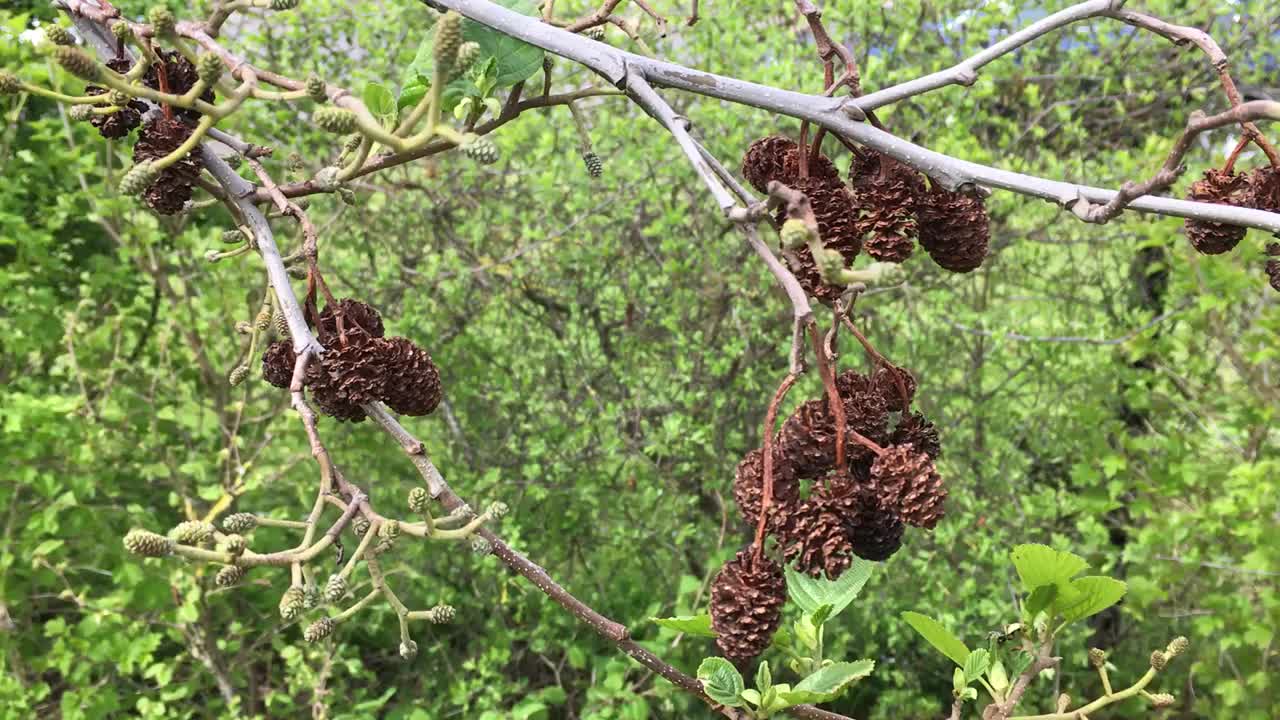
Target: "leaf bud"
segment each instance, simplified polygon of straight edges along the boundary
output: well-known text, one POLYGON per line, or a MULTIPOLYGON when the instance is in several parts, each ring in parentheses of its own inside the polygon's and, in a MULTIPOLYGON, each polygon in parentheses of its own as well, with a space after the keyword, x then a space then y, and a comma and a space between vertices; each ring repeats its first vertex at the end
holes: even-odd
POLYGON ((12 94, 16 94, 22 90, 22 83, 16 76, 11 73, 4 71, 0 71, 0 95, 12 94))
POLYGON ((424 487, 415 487, 409 492, 408 499, 408 504, 409 508, 412 512, 421 514, 426 511, 429 500, 429 493, 424 487))
POLYGON ((321 107, 314 111, 312 117, 315 124, 326 131, 338 134, 343 134, 351 132, 356 128, 357 122, 355 114, 345 109, 333 107, 321 107))
POLYGON ((242 555, 247 546, 246 540, 242 535, 236 534, 231 534, 222 539, 221 546, 221 550, 234 556, 238 556, 242 555))
POLYGON ((49 25, 44 28, 44 32, 46 39, 56 45, 65 46, 71 46, 77 44, 76 39, 68 29, 58 25, 49 25))
POLYGON ((470 541, 471 549, 474 554, 483 556, 492 553, 492 548, 491 543, 485 538, 479 535, 472 535, 470 541))
POLYGON ((157 36, 162 36, 171 35, 175 32, 176 26, 176 19, 172 11, 164 6, 153 6, 147 12, 147 18, 157 36))
POLYGON ((224 64, 218 56, 212 53, 206 53, 200 55, 197 59, 197 70, 199 78, 206 83, 211 85, 217 82, 221 77, 225 69, 224 64))
POLYGON ((1107 658, 1107 654, 1104 650, 1097 648, 1089 648, 1088 655, 1090 664, 1095 668, 1100 669, 1105 666, 1107 658))
POLYGON ((1157 671, 1162 671, 1166 667, 1168 660, 1168 655, 1164 652, 1160 650, 1156 650, 1152 652, 1150 659, 1150 666, 1157 671))

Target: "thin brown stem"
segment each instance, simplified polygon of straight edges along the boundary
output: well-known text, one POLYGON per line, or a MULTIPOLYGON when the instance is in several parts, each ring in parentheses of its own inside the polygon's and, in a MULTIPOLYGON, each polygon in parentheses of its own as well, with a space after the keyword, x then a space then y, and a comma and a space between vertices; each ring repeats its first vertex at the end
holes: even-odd
POLYGON ((773 456, 774 429, 779 405, 798 378, 797 374, 789 373, 783 380, 775 392, 767 409, 763 432, 763 475, 762 480, 763 488, 759 514, 753 545, 755 561, 759 562, 763 551, 764 539, 768 513, 771 507, 773 496, 774 467, 773 456))

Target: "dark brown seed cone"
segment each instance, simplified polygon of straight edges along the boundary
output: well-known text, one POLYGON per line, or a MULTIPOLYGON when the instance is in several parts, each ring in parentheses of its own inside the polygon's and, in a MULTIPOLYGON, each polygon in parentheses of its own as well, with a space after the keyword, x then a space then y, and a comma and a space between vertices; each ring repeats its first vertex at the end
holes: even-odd
POLYGON ((904 412, 908 409, 917 389, 917 384, 911 372, 902 367, 879 365, 872 377, 872 381, 877 391, 884 400, 888 410, 896 412, 904 412))
POLYGON ((823 500, 841 516, 845 525, 852 553, 866 560, 880 562, 888 559, 901 547, 904 530, 903 522, 894 514, 881 509, 873 493, 853 477, 832 477, 828 486, 822 485, 815 492, 815 496, 823 500))
POLYGON ((1266 261, 1265 270, 1269 278, 1269 284, 1276 291, 1280 292, 1280 260, 1273 260, 1266 261))
MULTIPOLYGON (((168 51, 161 49, 156 52, 164 63, 168 92, 177 95, 183 95, 192 88, 198 79, 198 72, 194 65, 177 51, 168 51)), ((151 64, 143 78, 143 83, 152 89, 161 90, 157 64, 151 64)), ((172 108, 174 115, 187 120, 192 123, 197 122, 201 116, 198 111, 179 108, 172 108)), ((208 89, 199 98, 204 101, 211 103, 216 99, 212 89, 208 89)))
POLYGON ((1271 212, 1280 212, 1280 169, 1268 165, 1253 170, 1246 176, 1249 187, 1249 195, 1247 205, 1254 208, 1271 212))
POLYGON ((931 459, 926 453, 911 446, 895 445, 887 448, 873 463, 869 486, 884 510, 896 514, 909 524, 928 529, 932 529, 944 514, 943 504, 947 496, 947 491, 931 459))
POLYGON ((774 532, 780 543, 785 560, 799 571, 815 577, 825 576, 830 579, 836 579, 851 565, 853 556, 852 541, 849 527, 845 522, 839 508, 829 503, 825 498, 814 496, 804 501, 791 511, 779 516, 774 532))
POLYGON ((893 445, 911 445, 918 451, 924 453, 934 460, 940 457, 942 450, 939 436, 936 426, 922 414, 918 412, 913 412, 902 417, 890 438, 893 445))
MULTIPOLYGON (((763 498, 763 449, 757 448, 748 453, 737 466, 733 488, 734 496, 743 519, 753 527, 758 521, 759 513, 763 498)), ((790 466, 775 447, 773 469, 773 489, 771 505, 771 514, 777 514, 774 510, 782 511, 796 504, 799 498, 799 483, 790 466)))
POLYGON ((980 267, 988 251, 990 232, 989 221, 983 200, 963 193, 948 191, 935 182, 930 190, 922 196, 916 208, 918 223, 918 238, 921 246, 937 265, 952 272, 966 273, 980 267))
POLYGON ((764 556, 756 563, 749 545, 722 568, 712 583, 710 605, 712 627, 717 634, 716 644, 726 658, 737 664, 745 663, 760 655, 768 646, 781 621, 781 611, 786 599, 786 583, 781 566, 764 556))
POLYGON ((384 341, 389 347, 385 362, 387 382, 381 398, 391 409, 402 415, 415 416, 427 415, 435 409, 443 398, 443 394, 439 370, 427 352, 406 338, 396 337, 384 341))
MULTIPOLYGON (((835 424, 827 399, 823 397, 802 403, 783 424, 779 437, 779 449, 798 478, 812 478, 824 475, 835 463, 835 424)), ((882 396, 865 376, 847 371, 837 378, 836 384, 844 405, 847 426, 876 443, 886 442, 888 433, 886 424, 888 409, 882 396)), ((870 451, 858 443, 846 438, 846 458, 852 462, 870 455, 870 451)))
MULTIPOLYGON (((141 124, 141 116, 149 110, 146 104, 137 100, 131 100, 118 111, 107 115, 92 115, 89 121, 99 132, 103 138, 116 139, 126 136, 141 124)), ((123 57, 116 57, 106 63, 108 67, 119 73, 126 73, 130 68, 130 61, 123 57)), ((94 85, 86 85, 85 94, 89 96, 96 96, 107 92, 106 88, 94 85)))
POLYGON ((923 178, 913 169, 883 154, 875 153, 851 166, 854 205, 860 210, 859 235, 867 235, 863 245, 867 253, 877 260, 898 263, 905 261, 913 253, 917 231, 916 204, 925 192, 923 178))
MULTIPOLYGON (((891 408, 886 398, 874 381, 865 375, 852 370, 846 370, 836 377, 836 386, 844 404, 847 426, 876 443, 883 444, 888 441, 887 415, 891 408)), ((851 458, 870 457, 870 451, 850 440, 846 452, 851 458)))
POLYGON ((336 391, 330 388, 317 388, 312 390, 311 397, 321 412, 340 421, 353 422, 361 422, 367 417, 362 408, 358 405, 342 399, 337 395, 336 391))
POLYGON ((345 345, 336 342, 328 346, 318 362, 308 363, 307 384, 317 396, 323 394, 332 400, 331 404, 356 406, 377 401, 383 396, 389 384, 389 361, 392 355, 392 347, 389 341, 370 339, 363 342, 350 342, 345 345))
MULTIPOLYGON (((203 166, 198 154, 188 153, 185 157, 163 170, 157 179, 144 193, 144 199, 149 206, 158 213, 168 215, 179 212, 192 195, 192 186, 198 177, 203 166)), ((182 145, 191 134, 193 128, 181 120, 160 115, 144 123, 134 147, 134 159, 136 163, 163 158, 182 145)))
MULTIPOLYGON (((1248 203, 1251 193, 1248 177, 1210 168, 1202 179, 1192 184, 1189 195, 1191 200, 1234 206, 1241 206, 1248 203)), ((1241 241, 1247 232, 1246 228, 1216 222, 1188 219, 1184 223, 1185 234, 1195 249, 1202 254, 1213 255, 1230 251, 1241 241)))
POLYGON ((270 344, 264 352, 262 359, 263 376, 265 380, 275 387, 287 389, 291 384, 296 356, 292 348, 291 342, 282 340, 270 344))
MULTIPOLYGON (((343 298, 337 302, 337 310, 341 311, 344 331, 348 338, 358 335, 368 338, 382 338, 384 334, 384 326, 379 313, 368 304, 349 298, 343 298)), ((319 315, 317 333, 322 344, 328 346, 337 339, 337 319, 334 306, 327 306, 319 315)))
POLYGON ((784 183, 787 176, 786 165, 788 154, 797 149, 797 143, 782 136, 770 136, 754 141, 744 156, 742 163, 742 174, 758 192, 766 193, 768 182, 776 180, 784 183))

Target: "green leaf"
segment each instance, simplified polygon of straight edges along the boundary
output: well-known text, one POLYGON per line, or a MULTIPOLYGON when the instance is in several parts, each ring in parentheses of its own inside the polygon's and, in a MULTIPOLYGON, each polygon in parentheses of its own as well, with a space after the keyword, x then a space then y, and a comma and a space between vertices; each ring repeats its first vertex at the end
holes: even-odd
POLYGON ((416 80, 411 84, 405 85, 397 102, 397 109, 401 109, 414 106, 425 96, 429 89, 429 83, 423 83, 416 80))
POLYGON ((759 665, 755 681, 757 689, 762 692, 766 692, 772 685, 772 679, 770 667, 768 661, 762 661, 759 665))
MULTIPOLYGON (((463 35, 466 40, 476 42, 479 46, 482 57, 492 57, 496 63, 495 83, 500 87, 510 86, 529 78, 542 67, 544 52, 538 48, 469 20, 463 27, 463 35)), ((538 9, 533 0, 496 0, 497 4, 526 15, 538 15, 538 9)))
POLYGON ((832 607, 830 617, 836 616, 848 606, 857 596, 870 577, 873 563, 859 558, 837 579, 833 581, 822 578, 814 578, 787 567, 785 571, 789 597, 805 612, 812 613, 824 604, 832 607))
POLYGON ((1124 582, 1105 576, 1085 576, 1072 581, 1070 585, 1075 594, 1069 599, 1060 598, 1053 605, 1055 612, 1061 615, 1066 622, 1073 622, 1093 615, 1117 603, 1126 594, 1127 586, 1124 582))
POLYGON ((728 660, 718 657, 710 657, 703 660, 697 671, 697 677, 707 695, 720 704, 730 707, 742 707, 741 693, 746 688, 742 676, 738 671, 728 660))
POLYGON ((936 649, 959 666, 963 667, 970 654, 969 650, 963 642, 935 620, 922 614, 908 611, 901 614, 903 619, 936 649))
POLYGON ((1005 689, 1010 685, 1008 676, 1002 663, 997 659, 989 669, 989 682, 993 689, 1002 694, 1005 689))
POLYGON ((956 695, 960 693, 966 688, 969 681, 966 677, 966 673, 961 668, 957 667, 953 671, 953 691, 956 695))
POLYGON ((704 613, 697 615, 668 617, 670 618, 650 618, 652 622, 664 627, 691 635, 703 637, 714 637, 718 635, 711 629, 711 619, 709 614, 704 613))
POLYGON ((1081 557, 1069 552, 1055 550, 1042 544, 1023 544, 1015 547, 1011 553, 1011 557, 1026 592, 1032 592, 1043 585, 1058 585, 1059 589, 1088 566, 1087 562, 1081 557))
POLYGON ((1009 671, 1014 677, 1020 676, 1026 669, 1030 667, 1035 658, 1031 654, 1020 650, 1015 653, 1011 660, 1009 671))
POLYGON ((978 648, 971 651, 963 666, 963 671, 966 683, 974 682, 986 672, 990 665, 990 655, 986 649, 978 648))
POLYGON ((378 83, 370 83, 365 86, 362 98, 365 104, 374 115, 382 117, 394 114, 397 108, 395 98, 389 89, 378 83))
POLYGON ((853 662, 837 662, 820 669, 798 682, 790 692, 779 692, 779 697, 786 701, 787 705, 830 702, 840 696, 851 683, 870 674, 875 666, 874 660, 864 659, 853 662))
POLYGON ((1041 611, 1049 607, 1057 595, 1057 585, 1042 585, 1030 593, 1024 601, 1024 610, 1028 619, 1032 618, 1041 611))
POLYGON ((751 704, 758 707, 762 704, 762 697, 761 693, 754 689, 744 689, 740 694, 742 699, 751 704))
POLYGON ((815 628, 821 626, 832 614, 833 610, 833 606, 829 604, 823 604, 816 609, 811 615, 811 621, 815 628))

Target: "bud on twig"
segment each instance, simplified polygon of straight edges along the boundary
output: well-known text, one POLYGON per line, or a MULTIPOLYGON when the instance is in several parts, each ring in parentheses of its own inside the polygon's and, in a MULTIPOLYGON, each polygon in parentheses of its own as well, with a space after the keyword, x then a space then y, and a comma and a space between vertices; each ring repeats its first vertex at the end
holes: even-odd
POLYGON ((418 654, 418 647, 416 642, 410 639, 401 642, 399 646, 399 653, 403 660, 412 660, 418 654))
POLYGON ((250 513, 235 513, 224 518, 222 522, 223 529, 228 533, 244 534, 252 530, 258 525, 256 516, 250 513))
POLYGON ((242 383, 248 376, 250 371, 247 365, 241 364, 236 367, 229 373, 228 382, 231 387, 236 387, 242 383))
POLYGON ((1172 640, 1168 645, 1165 652, 1171 658, 1177 657, 1185 652, 1189 647, 1189 642, 1187 638, 1183 636, 1179 636, 1172 640))
POLYGON ((199 78, 206 83, 211 85, 216 83, 221 77, 225 68, 220 58, 216 55, 212 53, 207 53, 199 56, 197 60, 197 69, 199 78))
POLYGON ((306 78, 306 87, 307 93, 310 99, 317 103, 323 103, 327 101, 326 83, 318 75, 312 74, 306 78))
POLYGON ((429 501, 429 493, 425 488, 419 487, 415 487, 409 492, 408 499, 408 504, 409 508, 412 512, 421 514, 427 509, 427 505, 429 501))
POLYGON ((283 11, 290 10, 298 6, 300 0, 271 0, 271 9, 277 11, 283 11))
POLYGON ((1157 650, 1152 652, 1150 659, 1150 666, 1157 671, 1162 671, 1166 666, 1168 661, 1168 657, 1162 650, 1157 650))
POLYGON ((72 74, 84 80, 95 81, 101 77, 101 66, 90 56, 78 48, 69 46, 58 46, 54 52, 54 57, 58 64, 72 74))
POLYGON ((133 36, 132 28, 126 21, 116 21, 111 23, 110 29, 113 35, 121 42, 128 42, 133 36))
POLYGON ((247 546, 246 540, 242 535, 236 534, 232 534, 225 537, 221 544, 221 550, 235 556, 240 556, 245 550, 247 546))
POLYGON ((499 160, 499 152, 497 148, 488 138, 475 135, 468 135, 461 147, 464 153, 473 160, 482 164, 493 164, 499 160))
POLYGON ((472 535, 470 542, 471 549, 475 554, 483 556, 492 553, 492 548, 491 543, 485 538, 479 535, 472 535))
POLYGON ((399 522, 393 519, 388 519, 379 527, 379 536, 391 540, 395 540, 400 536, 401 530, 399 522))
POLYGON ((1089 648, 1088 655, 1090 663, 1094 668, 1102 669, 1105 666, 1107 657, 1107 653, 1103 650, 1098 648, 1089 648))
POLYGON ((71 106, 68 111, 68 116, 73 120, 79 122, 88 121, 93 115, 94 106, 85 104, 77 104, 71 106))
POLYGON ((303 589, 298 586, 292 586, 283 594, 279 604, 279 611, 282 618, 286 621, 292 621, 296 619, 301 615, 305 598, 303 589))
POLYGON ((598 25, 587 29, 582 33, 587 38, 597 42, 603 42, 605 38, 605 27, 602 25, 598 25))
POLYGON ((582 154, 584 164, 590 177, 597 178, 602 176, 604 167, 603 162, 597 153, 593 151, 589 151, 582 154))
POLYGON ((124 107, 130 102, 131 98, 127 93, 117 90, 110 90, 107 95, 108 101, 111 105, 119 107, 124 107))
POLYGON ((1166 693, 1159 693, 1150 695, 1149 699, 1152 703, 1153 707, 1159 709, 1171 707, 1176 703, 1176 699, 1173 695, 1166 693))
POLYGON ((164 36, 171 35, 175 32, 176 26, 176 19, 173 13, 167 7, 161 6, 154 6, 149 9, 147 13, 147 18, 157 36, 164 36))
POLYGON ((344 109, 333 107, 322 107, 315 110, 312 117, 316 125, 325 130, 337 134, 343 134, 351 132, 356 128, 357 120, 354 113, 344 109))
POLYGON ((14 74, 0 70, 0 95, 15 94, 21 91, 22 87, 21 81, 14 74))
POLYGON ((447 75, 452 70, 456 63, 458 51, 462 43, 461 16, 456 12, 448 11, 436 22, 433 58, 436 66, 447 75))
POLYGON ((201 521, 183 521, 169 531, 169 537, 181 544, 190 545, 198 545, 206 543, 212 539, 215 529, 212 524, 201 521))
POLYGON ((55 45, 66 46, 71 46, 76 44, 76 39, 66 28, 56 25, 49 25, 44 28, 44 33, 46 38, 55 45))
POLYGON ((455 610, 452 606, 444 604, 439 604, 430 609, 428 618, 432 623, 441 624, 452 622, 456 614, 455 610))
POLYGON ((155 182, 159 175, 159 171, 154 168, 154 161, 144 161, 136 164, 128 170, 120 180, 118 188, 121 194, 130 196, 139 195, 155 182))
POLYGON ((458 50, 453 71, 455 75, 460 75, 466 72, 473 65, 480 55, 480 47, 478 43, 471 41, 461 43, 458 50))
POLYGON ((174 541, 156 533, 140 529, 135 529, 128 532, 124 538, 123 543, 127 550, 134 554, 146 557, 159 557, 166 556, 172 553, 174 546, 174 541))
POLYGON ((489 507, 487 511, 488 516, 494 520, 498 520, 504 517, 509 511, 508 505, 499 501, 494 501, 489 507))
POLYGON ((807 244, 811 236, 808 226, 802 220, 796 219, 790 219, 784 222, 780 232, 780 240, 783 247, 789 250, 796 250, 802 248, 807 244))

